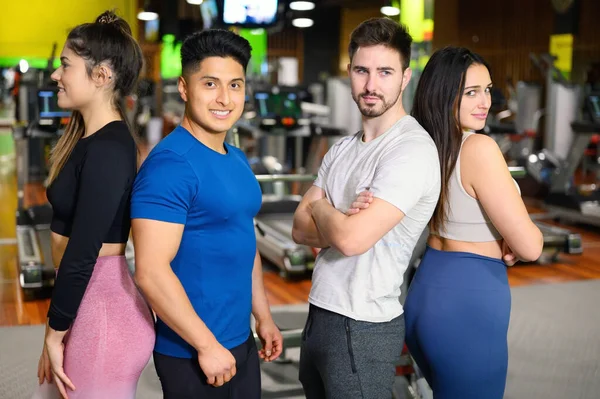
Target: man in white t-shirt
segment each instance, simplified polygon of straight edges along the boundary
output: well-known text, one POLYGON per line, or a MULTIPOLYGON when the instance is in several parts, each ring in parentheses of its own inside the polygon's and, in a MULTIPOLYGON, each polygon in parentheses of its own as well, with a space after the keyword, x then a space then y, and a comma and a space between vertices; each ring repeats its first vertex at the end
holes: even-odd
POLYGON ((402 93, 412 76, 409 66, 412 39, 403 26, 387 18, 377 18, 363 22, 353 31, 349 47, 350 63, 348 67, 353 97, 362 114, 362 130, 355 135, 346 137, 333 146, 325 156, 314 184, 306 193, 295 214, 293 234, 295 242, 323 249, 317 257, 309 299, 310 311, 303 333, 300 364, 300 377, 307 399, 326 398, 391 398, 396 364, 400 357, 404 340, 404 324, 403 311, 399 298, 404 274, 418 239, 431 218, 440 194, 440 168, 437 150, 431 137, 402 107, 402 93), (361 204, 356 205, 357 196, 367 190, 369 194, 360 196, 361 204))

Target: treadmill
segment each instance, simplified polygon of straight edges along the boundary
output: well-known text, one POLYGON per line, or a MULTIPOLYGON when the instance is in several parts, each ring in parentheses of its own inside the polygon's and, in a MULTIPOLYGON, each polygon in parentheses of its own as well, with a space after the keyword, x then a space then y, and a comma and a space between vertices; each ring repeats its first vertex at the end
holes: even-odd
POLYGON ((304 142, 313 136, 316 127, 312 120, 308 118, 303 108, 307 94, 301 89, 294 87, 257 85, 251 88, 251 95, 246 107, 245 117, 238 122, 237 129, 248 131, 256 142, 255 153, 248 154, 250 164, 261 187, 263 198, 261 209, 255 218, 255 224, 258 250, 262 257, 278 268, 281 275, 285 278, 312 270, 316 254, 316 249, 296 244, 292 238, 293 215, 302 197, 290 194, 290 184, 311 184, 317 176, 302 174, 304 170, 304 142), (292 174, 292 170, 300 173, 292 174))
MULTIPOLYGON (((257 245, 260 255, 279 268, 281 276, 288 279, 291 275, 305 273, 313 269, 317 251, 313 248, 295 243, 292 237, 293 219, 295 211, 303 197, 297 195, 263 194, 263 202, 260 210, 255 219, 257 245)), ((313 182, 316 176, 308 175, 291 175, 256 175, 257 180, 262 183, 281 182, 313 182)))
POLYGON ((594 135, 600 134, 600 92, 587 95, 585 103, 587 118, 572 122, 571 126, 574 136, 566 161, 558 174, 553 177, 550 192, 545 200, 545 205, 549 212, 547 218, 564 219, 589 225, 600 226, 600 189, 593 185, 579 187, 572 184, 573 176, 582 159, 584 153, 594 135))
POLYGON ((37 89, 33 90, 25 88, 26 92, 21 92, 19 96, 35 95, 38 100, 29 106, 35 111, 30 123, 26 127, 20 126, 14 126, 13 131, 17 152, 17 180, 18 198, 16 216, 16 225, 19 283, 26 299, 32 299, 48 292, 54 286, 55 270, 52 262, 50 225, 52 218, 52 209, 49 203, 24 206, 25 186, 32 183, 43 184, 48 174, 47 155, 62 133, 61 127, 70 113, 59 109, 56 102, 57 88, 37 89))

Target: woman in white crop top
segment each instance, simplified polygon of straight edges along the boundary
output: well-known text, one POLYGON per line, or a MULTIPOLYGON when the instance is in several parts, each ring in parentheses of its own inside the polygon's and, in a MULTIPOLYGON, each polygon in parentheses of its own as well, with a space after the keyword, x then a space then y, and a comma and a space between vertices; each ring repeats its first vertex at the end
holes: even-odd
POLYGON ((490 106, 492 82, 488 65, 481 57, 464 48, 451 47, 436 51, 424 70, 417 87, 412 114, 436 142, 440 159, 442 182, 440 199, 431 221, 428 247, 410 288, 405 304, 406 338, 409 349, 431 385, 436 399, 502 399, 504 392, 508 360, 507 335, 511 303, 506 268, 519 260, 534 261, 540 256, 543 244, 542 234, 531 220, 498 146, 490 137, 472 132, 483 129, 490 106))

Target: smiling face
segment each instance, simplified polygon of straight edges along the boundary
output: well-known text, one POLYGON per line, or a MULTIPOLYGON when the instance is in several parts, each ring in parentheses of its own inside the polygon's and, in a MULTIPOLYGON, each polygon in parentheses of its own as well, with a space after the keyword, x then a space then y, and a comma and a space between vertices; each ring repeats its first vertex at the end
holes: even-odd
POLYGON ((92 100, 97 90, 97 87, 89 76, 86 68, 86 64, 85 60, 74 52, 67 46, 65 46, 60 56, 61 66, 52 73, 51 79, 57 82, 59 90, 58 95, 58 107, 65 109, 78 110, 89 104, 92 100))
POLYGON ((245 100, 245 75, 243 66, 233 58, 209 57, 201 61, 198 69, 189 72, 180 77, 178 86, 181 97, 186 102, 189 118, 207 132, 215 134, 227 132, 240 117, 243 111, 245 100))
POLYGON ((360 47, 354 55, 348 68, 351 84, 352 96, 363 116, 373 118, 380 116, 401 100, 401 94, 410 79, 410 69, 402 70, 401 57, 398 51, 382 45, 375 45, 367 47, 360 47))
POLYGON ((476 131, 484 128, 489 109, 491 105, 491 90, 492 84, 490 74, 488 70, 484 65, 478 64, 472 64, 467 70, 465 78, 465 87, 462 93, 460 112, 460 122, 463 130, 471 130, 476 131))

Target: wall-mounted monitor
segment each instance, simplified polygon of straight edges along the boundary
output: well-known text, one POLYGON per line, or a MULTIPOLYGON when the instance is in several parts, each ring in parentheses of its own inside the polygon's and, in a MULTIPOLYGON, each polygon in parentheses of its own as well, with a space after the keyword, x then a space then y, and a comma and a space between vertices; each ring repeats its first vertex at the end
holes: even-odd
POLYGON ((38 100, 39 118, 55 118, 68 117, 72 114, 70 111, 59 108, 57 101, 57 95, 58 89, 46 89, 42 90, 38 90, 38 100))
POLYGON ((278 17, 279 0, 223 0, 222 21, 225 25, 235 25, 247 27, 257 27, 274 25, 277 21, 278 17))

